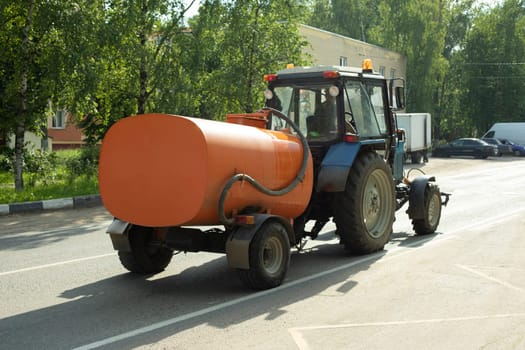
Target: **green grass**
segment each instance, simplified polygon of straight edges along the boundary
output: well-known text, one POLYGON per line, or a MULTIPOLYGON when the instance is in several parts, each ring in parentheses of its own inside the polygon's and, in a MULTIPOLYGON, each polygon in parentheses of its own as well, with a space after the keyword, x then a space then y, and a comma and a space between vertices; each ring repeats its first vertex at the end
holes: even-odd
POLYGON ((14 180, 12 172, 0 171, 0 204, 5 204, 21 202, 74 197, 84 195, 98 194, 98 180, 96 175, 73 175, 67 165, 67 161, 79 156, 80 152, 75 150, 68 150, 56 152, 57 158, 57 165, 45 177, 28 174, 24 174, 24 190, 19 192, 15 191, 14 186, 14 180), (34 185, 30 184, 34 181, 34 185))

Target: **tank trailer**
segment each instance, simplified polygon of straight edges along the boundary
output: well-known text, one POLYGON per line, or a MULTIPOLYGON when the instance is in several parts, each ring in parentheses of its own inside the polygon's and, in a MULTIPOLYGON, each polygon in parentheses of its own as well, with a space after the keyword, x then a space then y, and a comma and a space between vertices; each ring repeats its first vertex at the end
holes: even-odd
POLYGON ((229 266, 237 270, 240 279, 247 287, 257 290, 272 288, 282 284, 288 270, 292 247, 302 248, 306 239, 316 239, 326 223, 333 219, 341 245, 352 254, 366 254, 382 250, 392 234, 395 212, 408 203, 407 212, 416 235, 434 234, 440 221, 442 206, 448 202, 449 195, 441 192, 433 176, 422 175, 408 181, 403 172, 403 132, 398 132, 394 111, 404 107, 404 80, 388 80, 373 71, 369 59, 360 68, 333 66, 291 67, 266 76, 265 107, 254 113, 227 115, 225 122, 165 114, 150 114, 127 117, 114 124, 103 139, 99 163, 99 184, 102 201, 107 209, 115 218, 107 230, 123 266, 131 272, 149 274, 161 272, 167 267, 176 251, 191 252, 207 251, 226 254, 229 266))

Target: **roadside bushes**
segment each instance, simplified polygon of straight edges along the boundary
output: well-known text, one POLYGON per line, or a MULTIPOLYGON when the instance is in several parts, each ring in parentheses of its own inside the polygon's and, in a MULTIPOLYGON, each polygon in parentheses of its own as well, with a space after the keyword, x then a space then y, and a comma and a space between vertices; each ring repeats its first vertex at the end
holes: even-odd
POLYGON ((15 191, 14 186, 13 168, 14 162, 14 152, 6 148, 0 151, 0 204, 9 203, 71 197, 83 195, 98 194, 98 162, 99 148, 95 146, 80 149, 49 152, 27 149, 24 154, 24 179, 25 185, 23 191, 15 191))
MULTIPOLYGON (((27 175, 26 179, 29 186, 35 186, 37 182, 41 182, 44 186, 53 183, 56 178, 56 170, 58 158, 55 153, 48 152, 27 147, 24 149, 23 162, 24 171, 27 175)), ((15 154, 13 149, 8 148, 4 148, 0 160, 0 171, 13 172, 15 160, 15 154)))
POLYGON ((98 159, 100 150, 98 146, 84 146, 80 151, 80 153, 66 160, 65 164, 69 171, 68 178, 69 183, 73 182, 77 177, 85 176, 87 179, 91 179, 98 174, 98 159))

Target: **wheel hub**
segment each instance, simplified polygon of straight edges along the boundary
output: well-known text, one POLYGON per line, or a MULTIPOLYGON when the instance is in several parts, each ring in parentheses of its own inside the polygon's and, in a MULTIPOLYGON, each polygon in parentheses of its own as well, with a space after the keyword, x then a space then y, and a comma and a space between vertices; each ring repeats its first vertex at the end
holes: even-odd
POLYGON ((263 265, 268 273, 275 273, 279 270, 283 257, 279 240, 276 238, 271 238, 265 243, 262 254, 263 265))
POLYGON ((430 226, 434 226, 437 224, 437 220, 439 220, 440 215, 441 203, 439 195, 434 195, 430 200, 428 208, 428 221, 430 226))
POLYGON ((363 202, 363 217, 364 223, 368 231, 368 233, 374 237, 380 236, 388 222, 388 208, 390 204, 387 199, 389 195, 386 183, 388 180, 382 172, 378 171, 374 171, 370 175, 365 186, 363 202))

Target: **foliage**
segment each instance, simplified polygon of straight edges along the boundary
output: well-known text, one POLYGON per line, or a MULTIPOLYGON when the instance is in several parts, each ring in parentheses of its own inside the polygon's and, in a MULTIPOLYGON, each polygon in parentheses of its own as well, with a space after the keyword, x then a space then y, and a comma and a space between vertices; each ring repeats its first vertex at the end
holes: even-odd
MULTIPOLYGON (((23 172, 36 168, 43 175, 47 157, 34 153, 30 162, 23 153, 24 130, 41 131, 51 112, 63 107, 77 117, 90 145, 96 145, 113 123, 129 115, 152 112, 163 112, 223 120, 225 113, 250 112, 262 106, 263 74, 276 71, 287 63, 307 64, 309 59, 302 54, 305 43, 298 32, 297 24, 301 22, 398 51, 407 57, 407 73, 408 111, 429 112, 433 115, 434 136, 440 139, 461 136, 478 136, 496 121, 525 121, 525 17, 524 0, 505 0, 481 8, 476 0, 230 0, 203 0, 198 15, 184 23, 187 1, 177 0, 74 0, 18 1, 0 0, 0 135, 14 135, 16 142, 14 157, 0 158, 0 167, 11 166, 16 190, 22 190, 25 181, 40 183, 43 179, 24 176, 23 172)), ((75 175, 68 180, 73 183, 80 175, 93 178, 95 166, 86 149, 84 158, 71 159, 69 164, 75 175)))
POLYGON ((363 41, 368 41, 368 34, 375 26, 383 24, 379 20, 379 10, 380 0, 318 0, 314 2, 313 8, 308 19, 308 23, 312 26, 323 29, 363 41))
MULTIPOLYGON (((24 171, 27 175, 28 183, 29 186, 34 186, 39 180, 44 186, 54 182, 56 175, 55 169, 57 164, 57 157, 56 153, 50 153, 39 149, 35 150, 29 145, 24 146, 23 159, 23 167, 24 171)), ((4 171, 12 172, 15 166, 15 151, 11 149, 6 148, 0 161, 0 169, 4 171)))
POLYGON ((480 13, 476 18, 471 30, 468 34, 463 54, 464 60, 464 74, 462 104, 466 106, 464 118, 469 120, 476 126, 478 134, 485 131, 495 122, 525 121, 525 102, 523 98, 525 90, 525 4, 518 0, 507 0, 500 6, 495 7, 492 11, 480 13))
POLYGON ((65 164, 69 171, 68 183, 72 183, 77 178, 83 176, 87 177, 88 179, 93 177, 97 175, 98 171, 99 148, 96 146, 86 146, 81 149, 80 153, 77 157, 73 157, 66 160, 65 164))
POLYGON ((45 186, 54 182, 56 175, 55 170, 57 158, 55 153, 50 153, 45 151, 29 149, 26 147, 24 157, 24 167, 29 175, 29 185, 34 186, 38 180, 45 186))
POLYGON ((269 69, 273 70, 282 67, 291 60, 300 62, 301 47, 305 45, 300 39, 297 28, 294 24, 301 9, 287 1, 236 1, 228 9, 227 21, 228 25, 224 32, 224 48, 223 59, 229 69, 223 72, 222 82, 227 86, 240 103, 244 112, 251 112, 263 104, 261 91, 265 88, 262 78, 269 69))
MULTIPOLYGON (((27 156, 28 161, 26 166, 33 171, 28 171, 24 174, 27 184, 23 191, 15 191, 9 171, 0 170, 0 203, 8 203, 71 197, 98 193, 98 181, 97 177, 92 175, 97 173, 96 167, 88 176, 83 173, 79 175, 77 170, 70 169, 71 163, 84 164, 88 167, 94 167, 92 160, 97 158, 98 149, 94 149, 61 151, 49 153, 39 151, 29 152, 27 156)), ((3 154, 0 158, 6 159, 10 159, 3 154)), ((7 162, 12 163, 12 159, 7 162)))
POLYGON ((506 0, 486 6, 475 0, 317 0, 312 3, 309 24, 385 47, 401 53, 407 57, 407 91, 408 111, 429 112, 433 115, 434 137, 448 139, 460 136, 479 136, 496 121, 525 121, 525 101, 519 97, 524 95, 525 82, 523 78, 525 66, 525 21, 524 17, 525 5, 522 0, 506 0))

